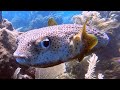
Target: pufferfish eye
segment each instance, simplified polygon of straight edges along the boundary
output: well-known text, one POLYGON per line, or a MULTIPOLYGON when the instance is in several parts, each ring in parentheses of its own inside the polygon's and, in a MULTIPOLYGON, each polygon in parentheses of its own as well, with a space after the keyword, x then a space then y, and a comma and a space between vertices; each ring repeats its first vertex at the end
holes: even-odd
POLYGON ((50 42, 48 38, 47 38, 43 40, 38 43, 39 46, 44 49, 48 48, 50 46, 50 42))

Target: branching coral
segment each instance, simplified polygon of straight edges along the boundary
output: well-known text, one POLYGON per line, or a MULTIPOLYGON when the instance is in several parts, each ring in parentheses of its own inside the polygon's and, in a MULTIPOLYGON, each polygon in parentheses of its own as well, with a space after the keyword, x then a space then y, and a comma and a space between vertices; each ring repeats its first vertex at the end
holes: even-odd
MULTIPOLYGON (((89 64, 87 73, 85 75, 85 79, 96 79, 96 75, 94 74, 96 65, 99 61, 98 58, 99 57, 95 55, 97 54, 91 54, 93 55, 89 58, 91 59, 88 59, 88 62, 89 64)), ((104 76, 100 73, 98 75, 98 79, 103 79, 104 76)))
POLYGON ((100 73, 98 75, 98 79, 103 79, 104 75, 100 73))
POLYGON ((85 19, 90 18, 89 23, 88 21, 88 25, 92 26, 90 27, 99 28, 97 29, 101 30, 105 32, 111 29, 116 28, 120 25, 118 18, 117 19, 118 15, 114 12, 115 13, 111 12, 110 15, 109 13, 107 17, 102 17, 100 12, 94 11, 83 11, 81 14, 73 16, 73 18, 72 18, 74 23, 76 24, 80 24, 83 25, 83 23, 87 20, 85 19))
POLYGON ((98 63, 98 58, 94 53, 91 58, 90 56, 90 60, 89 58, 88 61, 89 64, 87 73, 85 75, 85 79, 95 79, 96 76, 94 74, 97 61, 98 63))
POLYGON ((12 77, 13 79, 17 79, 18 77, 19 72, 20 73, 21 68, 18 67, 15 71, 12 77))
POLYGON ((20 73, 21 69, 19 66, 15 71, 12 77, 14 79, 34 79, 30 76, 29 76, 26 74, 23 75, 20 73))

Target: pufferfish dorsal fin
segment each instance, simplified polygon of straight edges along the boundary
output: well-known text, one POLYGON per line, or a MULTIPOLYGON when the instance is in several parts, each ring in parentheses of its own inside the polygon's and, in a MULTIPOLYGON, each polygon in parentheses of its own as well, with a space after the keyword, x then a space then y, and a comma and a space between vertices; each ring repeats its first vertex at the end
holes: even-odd
POLYGON ((57 23, 53 18, 49 18, 48 22, 48 26, 58 25, 57 24, 57 23))

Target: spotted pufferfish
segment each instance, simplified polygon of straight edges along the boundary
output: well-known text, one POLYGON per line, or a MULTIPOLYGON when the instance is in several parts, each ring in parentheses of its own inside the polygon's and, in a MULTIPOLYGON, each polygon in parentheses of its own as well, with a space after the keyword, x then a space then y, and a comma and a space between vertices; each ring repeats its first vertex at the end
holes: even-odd
POLYGON ((104 47, 108 44, 109 40, 109 38, 106 33, 102 32, 96 28, 92 28, 92 27, 87 25, 87 19, 86 22, 85 21, 84 25, 72 24, 67 24, 57 25, 56 21, 52 18, 51 17, 48 21, 48 26, 46 27, 41 28, 28 31, 20 35, 17 39, 17 43, 18 45, 16 50, 13 55, 16 57, 16 61, 20 64, 27 66, 31 66, 43 68, 51 67, 62 63, 67 62, 71 60, 75 60, 75 59, 80 61, 89 53, 91 53, 104 47))

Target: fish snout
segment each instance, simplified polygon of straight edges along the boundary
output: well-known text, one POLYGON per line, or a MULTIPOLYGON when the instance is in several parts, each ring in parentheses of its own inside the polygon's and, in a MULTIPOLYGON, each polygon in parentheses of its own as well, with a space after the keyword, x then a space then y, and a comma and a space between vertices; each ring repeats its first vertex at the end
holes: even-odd
POLYGON ((21 53, 14 52, 13 56, 16 58, 27 58, 27 56, 25 54, 21 53))
POLYGON ((29 65, 28 57, 25 55, 26 54, 14 52, 13 56, 15 57, 17 62, 22 65, 27 65, 25 64, 29 65))

